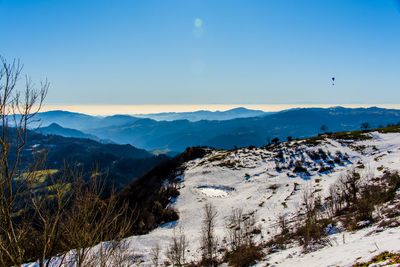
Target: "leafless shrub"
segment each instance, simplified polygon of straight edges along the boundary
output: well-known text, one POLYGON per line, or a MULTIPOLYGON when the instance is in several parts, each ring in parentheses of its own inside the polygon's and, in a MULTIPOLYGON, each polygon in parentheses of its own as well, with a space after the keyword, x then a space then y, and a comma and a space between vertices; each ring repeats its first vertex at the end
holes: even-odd
POLYGON ((277 217, 277 224, 279 228, 280 232, 276 235, 271 238, 265 245, 269 247, 271 252, 275 251, 279 249, 284 249, 286 248, 286 244, 290 243, 292 240, 291 234, 289 229, 288 224, 289 223, 286 215, 282 214, 277 217))
POLYGON ((105 266, 108 260, 120 253, 122 246, 120 241, 128 232, 135 219, 136 212, 124 204, 119 202, 113 191, 107 199, 102 198, 105 182, 95 176, 88 183, 82 179, 80 173, 66 167, 58 172, 56 176, 47 175, 45 190, 36 190, 40 176, 44 173, 46 154, 46 150, 33 151, 32 158, 23 157, 24 148, 27 143, 28 127, 41 108, 49 86, 47 81, 36 88, 28 77, 22 89, 17 88, 23 66, 18 61, 14 61, 10 64, 0 56, 0 145, 1 149, 0 172, 0 266, 19 266, 25 262, 38 260, 41 267, 56 262, 60 264, 72 254, 77 266, 90 266, 94 257, 100 263, 95 266, 105 266), (93 247, 100 242, 95 251, 93 247), (107 240, 113 240, 105 243, 100 243, 107 240), (72 248, 73 252, 67 253, 72 248))
POLYGON ((20 266, 30 253, 27 244, 32 229, 29 223, 25 223, 27 207, 19 205, 19 200, 29 192, 30 186, 36 177, 36 171, 43 162, 46 153, 37 153, 31 160, 28 168, 22 167, 27 165, 21 157, 21 153, 27 142, 27 128, 33 120, 35 115, 39 112, 46 96, 49 85, 48 81, 41 83, 38 89, 27 76, 22 89, 18 88, 23 65, 20 62, 15 60, 9 64, 6 59, 0 56, 0 145, 1 149, 0 174, 0 265, 5 266, 13 265, 20 266))
POLYGON ((353 204, 355 205, 357 201, 357 194, 359 193, 360 189, 360 179, 361 177, 359 173, 355 172, 355 170, 352 170, 339 177, 338 184, 339 185, 342 192, 342 197, 346 203, 348 207, 352 205, 353 204))
POLYGON ((240 246, 237 250, 233 251, 228 251, 225 256, 225 260, 229 263, 229 266, 240 267, 246 267, 254 265, 255 263, 263 258, 264 254, 262 251, 262 247, 252 244, 254 245, 244 245, 240 246))
POLYGON ((239 248, 244 242, 243 239, 244 233, 243 220, 242 215, 243 217, 243 213, 242 209, 233 209, 229 219, 229 222, 227 226, 228 234, 227 238, 231 248, 231 250, 235 250, 239 248))
POLYGON ((226 252, 224 258, 231 266, 249 266, 254 264, 263 257, 262 248, 259 246, 255 245, 254 239, 254 235, 259 233, 262 231, 255 226, 255 217, 254 213, 246 214, 245 215, 241 209, 233 209, 230 218, 229 223, 227 226, 228 234, 227 238, 231 249, 226 252))
POLYGON ((323 242, 325 234, 324 230, 327 223, 320 214, 321 206, 321 198, 317 196, 316 198, 311 192, 310 188, 306 187, 303 194, 304 213, 298 215, 298 218, 304 217, 303 218, 299 228, 297 229, 295 234, 299 237, 300 242, 304 247, 307 251, 313 243, 323 242))
POLYGON ((176 229, 174 229, 174 231, 172 241, 168 249, 166 254, 167 258, 171 261, 174 266, 178 266, 178 267, 182 266, 185 262, 185 255, 188 244, 188 242, 184 233, 183 232, 183 231, 181 227, 179 230, 179 236, 177 236, 176 229))
POLYGON ((278 224, 281 231, 281 234, 287 234, 289 231, 288 226, 288 222, 285 214, 282 214, 278 216, 278 224))
POLYGON ((154 266, 158 266, 159 264, 160 253, 161 251, 159 244, 155 244, 157 245, 155 246, 151 249, 150 254, 151 260, 154 266))
POLYGON ((217 211, 216 211, 214 206, 210 203, 206 203, 204 207, 204 214, 201 239, 201 248, 203 252, 203 256, 202 263, 203 266, 216 266, 217 264, 215 257, 217 246, 217 239, 215 235, 215 220, 217 215, 217 211))
POLYGON ((327 200, 329 212, 329 216, 332 218, 336 213, 339 210, 343 207, 343 200, 341 188, 337 183, 333 184, 329 187, 329 194, 326 200, 327 200))
POLYGON ((82 181, 77 181, 74 186, 72 206, 68 211, 66 218, 62 225, 64 233, 64 246, 68 248, 73 248, 71 260, 76 263, 76 266, 104 266, 110 257, 116 253, 120 247, 120 242, 129 231, 136 218, 135 210, 131 210, 126 204, 119 203, 115 193, 111 193, 110 197, 106 200, 100 198, 104 189, 105 183, 104 179, 100 178, 96 175, 92 175, 91 181, 87 184, 82 181), (113 240, 99 245, 99 247, 94 246, 105 240, 113 240), (96 262, 101 259, 100 265, 96 262))
POLYGON ((243 245, 250 245, 254 244, 254 235, 260 233, 261 231, 255 224, 256 221, 254 213, 250 213, 246 214, 243 213, 242 209, 233 209, 227 225, 227 229, 228 233, 227 239, 232 250, 236 250, 243 245))
POLYGON ((135 259, 132 260, 131 256, 128 252, 128 243, 123 240, 118 241, 110 241, 102 242, 93 249, 90 254, 86 260, 84 266, 98 266, 105 267, 109 266, 122 267, 129 266, 135 259))
POLYGON ((49 175, 51 183, 48 190, 45 193, 41 192, 41 194, 35 193, 31 193, 31 205, 34 216, 32 223, 33 227, 32 231, 37 241, 36 246, 40 266, 49 266, 52 256, 54 256, 59 248, 59 241, 62 233, 61 229, 62 223, 65 217, 66 211, 71 202, 71 196, 70 191, 66 190, 67 180, 69 178, 69 174, 65 168, 64 168, 57 177, 49 175))

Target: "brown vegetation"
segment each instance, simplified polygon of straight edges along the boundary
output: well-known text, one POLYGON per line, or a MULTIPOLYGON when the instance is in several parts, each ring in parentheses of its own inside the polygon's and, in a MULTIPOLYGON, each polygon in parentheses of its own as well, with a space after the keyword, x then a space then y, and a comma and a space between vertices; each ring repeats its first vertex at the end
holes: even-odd
POLYGON ((46 173, 42 171, 45 167, 46 150, 32 151, 32 157, 22 156, 22 152, 27 142, 28 127, 41 107, 49 86, 47 82, 41 83, 39 89, 35 88, 32 82, 27 78, 22 91, 17 86, 22 69, 20 62, 16 60, 9 65, 5 59, 0 58, 0 142, 1 150, 0 173, 0 266, 19 266, 25 262, 38 261, 40 266, 48 266, 52 258, 57 257, 62 261, 69 250, 74 249, 68 256, 80 266, 103 266, 113 256, 114 263, 121 246, 120 240, 131 230, 131 225, 135 221, 136 212, 122 202, 118 200, 114 192, 107 192, 108 198, 104 198, 104 181, 95 170, 89 182, 83 180, 79 172, 66 167, 62 170, 46 173), (38 190, 37 185, 43 176, 47 184, 46 190, 38 190), (93 249, 94 244, 113 239, 105 246, 101 245, 93 249))
POLYGON ((232 266, 249 266, 255 263, 256 261, 261 260, 264 255, 261 247, 255 244, 254 239, 254 235, 261 233, 261 230, 255 224, 256 221, 254 213, 244 214, 241 209, 234 209, 231 214, 229 222, 227 226, 228 236, 227 235, 228 242, 230 249, 225 252, 224 260, 228 262, 232 266))

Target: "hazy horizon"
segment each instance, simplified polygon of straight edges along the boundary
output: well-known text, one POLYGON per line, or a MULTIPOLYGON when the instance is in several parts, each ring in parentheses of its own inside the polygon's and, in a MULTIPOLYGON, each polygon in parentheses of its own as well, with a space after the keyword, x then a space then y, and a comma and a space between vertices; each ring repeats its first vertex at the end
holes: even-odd
POLYGON ((191 112, 203 110, 214 111, 224 111, 241 107, 254 110, 261 110, 267 112, 273 112, 296 108, 309 108, 316 107, 325 108, 339 106, 347 108, 366 108, 375 106, 376 107, 392 109, 400 109, 400 104, 241 104, 207 104, 185 105, 181 105, 176 105, 44 105, 40 112, 60 110, 98 116, 119 115, 134 115, 159 113, 178 112, 191 112))

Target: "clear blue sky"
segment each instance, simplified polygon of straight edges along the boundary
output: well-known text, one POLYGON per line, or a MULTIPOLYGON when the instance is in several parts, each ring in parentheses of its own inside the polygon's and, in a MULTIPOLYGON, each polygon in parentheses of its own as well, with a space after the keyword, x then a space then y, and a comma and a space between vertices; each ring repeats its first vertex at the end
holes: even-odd
POLYGON ((397 0, 157 0, 51 0, 0 0, 0 54, 8 59, 19 58, 24 62, 26 72, 36 81, 46 77, 52 82, 46 104, 260 104, 301 103, 400 103, 400 6, 397 0), (332 87, 330 78, 336 76, 336 84, 332 87))

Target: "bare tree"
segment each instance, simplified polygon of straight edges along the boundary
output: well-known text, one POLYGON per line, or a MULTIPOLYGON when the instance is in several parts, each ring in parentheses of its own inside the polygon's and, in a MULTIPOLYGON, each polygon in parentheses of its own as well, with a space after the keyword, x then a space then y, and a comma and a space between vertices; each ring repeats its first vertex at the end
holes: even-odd
POLYGON ((111 264, 107 265, 107 266, 111 265, 117 267, 126 267, 131 266, 139 260, 140 260, 140 257, 137 257, 132 249, 128 251, 129 243, 127 240, 122 240, 118 242, 118 246, 114 250, 111 256, 111 264))
POLYGON ((208 266, 216 266, 215 256, 217 247, 217 239, 215 235, 215 223, 217 212, 214 206, 210 203, 206 203, 204 207, 203 222, 201 240, 201 248, 203 252, 203 265, 208 266))
POLYGON ((280 229, 280 234, 277 235, 275 239, 281 248, 285 249, 286 247, 286 243, 288 243, 289 236, 288 238, 289 232, 288 222, 287 215, 285 214, 280 214, 277 218, 277 222, 280 229))
MULTIPOLYGON (((104 200, 100 197, 104 193, 105 180, 97 175, 92 175, 90 182, 86 183, 78 180, 74 186, 72 204, 63 223, 63 228, 65 239, 64 247, 73 248, 71 260, 76 263, 76 266, 106 266, 109 259, 117 252, 120 247, 120 242, 129 232, 134 222, 137 218, 137 213, 128 207, 127 203, 120 203, 117 198, 116 194, 112 192, 108 199, 104 200), (110 240, 112 240, 104 243, 100 242, 110 240)), ((95 170, 94 174, 98 173, 95 170)))
POLYGON ((86 261, 87 265, 84 266, 98 266, 105 267, 110 266, 121 267, 128 266, 128 261, 133 264, 134 258, 132 261, 130 253, 128 253, 128 243, 124 240, 116 240, 118 241, 110 240, 112 241, 101 242, 97 247, 97 253, 92 253, 88 261, 86 261))
POLYGON ((280 234, 283 235, 285 235, 289 233, 288 222, 287 216, 284 214, 282 214, 278 216, 278 224, 280 228, 281 232, 280 234))
POLYGON ((303 203, 305 210, 305 216, 308 218, 314 218, 314 214, 315 198, 314 198, 312 193, 311 188, 308 184, 307 186, 305 186, 302 197, 303 199, 303 203))
POLYGON ((342 194, 342 189, 340 185, 341 184, 335 183, 329 187, 329 194, 326 200, 328 201, 328 206, 329 210, 328 211, 331 218, 336 214, 336 212, 342 208, 342 205, 344 200, 342 194))
POLYGON ((232 250, 237 250, 243 243, 243 231, 244 233, 243 224, 243 218, 242 220, 243 213, 242 209, 233 209, 229 219, 229 222, 227 226, 228 234, 228 241, 230 245, 232 250))
MULTIPOLYGON (((73 249, 73 259, 78 266, 89 266, 96 261, 96 266, 105 266, 110 259, 121 253, 122 244, 120 240, 129 232, 136 215, 135 209, 129 208, 127 204, 121 203, 113 191, 109 197, 105 199, 103 195, 105 183, 98 180, 96 175, 88 182, 84 181, 81 174, 67 168, 58 172, 56 177, 47 177, 46 181, 51 183, 41 193, 36 188, 45 166, 46 149, 36 150, 29 148, 32 156, 27 158, 25 148, 28 136, 28 127, 42 107, 49 85, 47 81, 36 88, 30 79, 26 78, 22 89, 18 87, 22 70, 20 62, 15 60, 10 64, 0 56, 0 144, 1 149, 0 172, 0 266, 21 266, 25 261, 38 260, 40 266, 48 266, 57 254, 73 249)), ((67 254, 63 253, 60 257, 62 264, 67 254)))
POLYGON ((150 254, 151 260, 153 264, 153 265, 157 267, 159 264, 160 253, 161 251, 159 244, 158 243, 151 249, 150 254))
POLYGON ((176 229, 174 229, 172 241, 169 247, 168 248, 166 255, 168 259, 172 262, 173 266, 178 266, 178 267, 182 266, 185 262, 185 255, 188 244, 188 242, 184 233, 183 232, 182 228, 180 228, 179 231, 179 236, 177 236, 176 231, 176 229))
POLYGON ((314 241, 322 240, 323 231, 319 225, 318 220, 320 215, 321 203, 321 199, 319 196, 315 196, 312 192, 310 187, 306 186, 303 192, 303 204, 305 209, 304 212, 304 218, 300 225, 302 240, 304 248, 307 249, 310 244, 314 241))
POLYGON ((338 183, 340 187, 341 191, 342 198, 346 201, 348 207, 352 204, 356 204, 357 202, 357 196, 360 190, 360 185, 361 177, 359 173, 358 173, 353 169, 340 176, 338 180, 338 183))
POLYGON ((261 231, 260 227, 257 227, 256 224, 256 219, 255 214, 254 212, 250 212, 252 213, 245 214, 243 218, 244 232, 244 237, 245 245, 250 247, 254 245, 254 233, 260 233, 261 231))
POLYGON ((238 249, 243 246, 254 246, 253 233, 262 231, 258 228, 257 228, 255 224, 256 220, 254 212, 244 214, 242 209, 233 209, 227 226, 228 232, 228 241, 233 251, 239 250, 238 249))
POLYGON ((0 134, 1 158, 0 165, 0 264, 4 266, 12 265, 17 266, 22 264, 27 254, 26 240, 30 233, 29 227, 22 218, 25 215, 26 207, 22 207, 18 203, 21 198, 29 192, 31 185, 36 177, 36 171, 41 163, 43 163, 43 154, 37 153, 28 166, 27 162, 23 162, 21 155, 24 148, 27 142, 27 134, 29 125, 41 108, 44 100, 46 96, 49 85, 47 81, 40 84, 39 88, 35 87, 30 79, 26 77, 22 88, 18 87, 23 66, 18 60, 8 63, 5 58, 0 56, 0 121, 1 125, 0 134))
POLYGON ((52 257, 56 254, 61 232, 60 228, 66 212, 66 208, 70 205, 71 195, 67 188, 68 184, 67 182, 70 174, 67 168, 65 168, 55 177, 50 174, 49 179, 51 183, 45 193, 32 193, 31 196, 32 208, 34 216, 33 221, 34 231, 37 235, 37 244, 39 260, 39 267, 49 266, 52 257))

